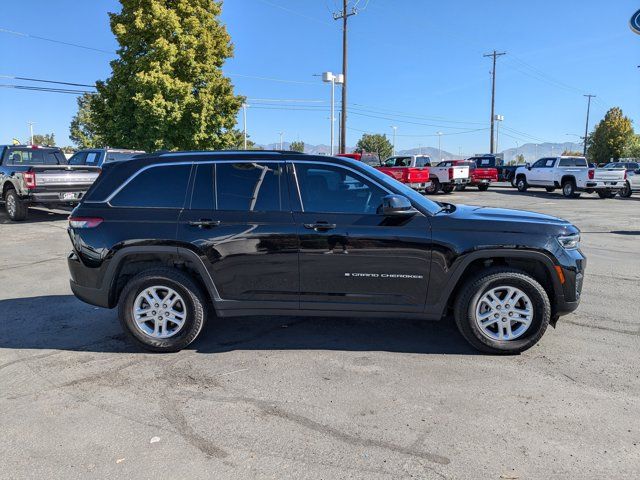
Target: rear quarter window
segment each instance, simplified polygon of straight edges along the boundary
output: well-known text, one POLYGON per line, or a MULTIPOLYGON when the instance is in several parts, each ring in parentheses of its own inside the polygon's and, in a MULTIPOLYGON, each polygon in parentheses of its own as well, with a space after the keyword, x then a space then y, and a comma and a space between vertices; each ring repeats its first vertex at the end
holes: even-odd
POLYGON ((582 158, 562 158, 559 162, 559 166, 562 167, 588 167, 588 164, 586 159, 582 158))
POLYGON ((191 169, 191 164, 182 165, 154 166, 140 172, 132 179, 110 200, 110 205, 118 207, 163 208, 181 209, 184 205, 191 169))

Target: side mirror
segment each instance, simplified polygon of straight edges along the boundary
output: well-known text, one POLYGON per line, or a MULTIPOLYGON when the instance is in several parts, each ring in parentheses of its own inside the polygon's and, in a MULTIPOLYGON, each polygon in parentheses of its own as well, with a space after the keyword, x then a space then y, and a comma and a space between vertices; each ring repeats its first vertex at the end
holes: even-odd
POLYGON ((396 217, 401 216, 411 216, 416 214, 418 212, 413 207, 409 199, 401 195, 388 195, 382 198, 382 204, 378 209, 378 213, 387 216, 392 216, 396 217))
POLYGON ((532 166, 531 168, 531 163, 526 163, 525 167, 529 170, 531 170, 532 166))

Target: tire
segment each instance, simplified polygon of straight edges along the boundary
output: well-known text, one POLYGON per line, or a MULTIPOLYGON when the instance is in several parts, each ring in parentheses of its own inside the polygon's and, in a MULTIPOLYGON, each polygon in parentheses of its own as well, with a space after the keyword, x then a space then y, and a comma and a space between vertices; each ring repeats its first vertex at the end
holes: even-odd
POLYGON ((556 188, 554 187, 547 187, 545 188, 548 193, 552 193, 555 192, 556 188))
POLYGON ((517 188, 519 192, 526 192, 529 187, 525 176, 521 175, 523 176, 519 176, 516 180, 516 188, 517 188))
POLYGON ((565 181, 562 185, 562 192, 564 197, 567 198, 577 198, 579 195, 576 194, 576 186, 574 181, 572 180, 567 180, 569 181, 565 181))
POLYGON ((440 185, 439 180, 434 178, 435 179, 431 179, 431 186, 426 188, 425 191, 426 194, 431 195, 436 194, 440 188, 440 185))
POLYGON ((195 340, 204 326, 207 316, 207 299, 202 290, 191 277, 179 270, 168 268, 156 268, 142 272, 128 281, 121 293, 118 305, 118 316, 124 330, 136 344, 147 350, 155 352, 176 352, 185 348, 195 340), (180 326, 171 319, 172 314, 162 308, 161 301, 171 295, 169 290, 181 297, 172 312, 178 311, 183 318, 180 326), (137 322, 134 316, 134 308, 140 307, 144 308, 149 307, 148 322, 137 322), (161 317, 163 312, 168 318, 164 322, 164 329, 156 327, 156 311, 161 317), (146 290, 159 302, 154 304, 143 298, 141 304, 138 303, 146 290), (161 297, 163 289, 167 291, 166 296, 161 297))
POLYGON ((614 197, 615 196, 611 191, 605 190, 601 190, 597 192, 599 197, 602 199, 609 199, 614 197))
POLYGON ((465 191, 466 189, 466 185, 456 185, 455 190, 458 191, 465 191))
POLYGON ((515 176, 512 176, 508 181, 510 182, 512 187, 516 188, 517 187, 516 180, 515 176))
POLYGON ((16 221, 21 221, 26 219, 28 215, 28 208, 26 203, 21 200, 14 189, 7 190, 5 197, 5 207, 7 214, 11 220, 16 221))
POLYGON ((448 194, 452 193, 455 187, 456 186, 450 185, 444 185, 446 186, 442 186, 442 189, 443 193, 448 194))
POLYGON ((482 192, 487 191, 489 188, 489 184, 479 184, 478 186, 478 190, 482 192))
MULTIPOLYGON (((454 303, 454 314, 457 327, 465 339, 475 348, 485 353, 498 354, 518 354, 534 346, 545 333, 551 318, 551 305, 546 291, 535 279, 522 271, 506 268, 493 268, 482 272, 464 283, 454 303), (483 329, 480 325, 481 321, 477 320, 476 313, 489 305, 484 300, 486 294, 495 289, 499 294, 503 286, 517 289, 527 297, 511 307, 523 308, 525 301, 532 309, 527 326, 517 320, 510 320, 506 322, 501 319, 486 323, 483 329), (497 339, 493 336, 504 336, 511 330, 512 339, 497 339)), ((503 315, 507 312, 505 300, 498 315, 503 315)), ((487 319, 494 320, 491 313, 487 319)))
POLYGON ((632 190, 630 185, 628 181, 626 181, 624 186, 619 192, 620 197, 625 198, 630 198, 632 195, 632 190))

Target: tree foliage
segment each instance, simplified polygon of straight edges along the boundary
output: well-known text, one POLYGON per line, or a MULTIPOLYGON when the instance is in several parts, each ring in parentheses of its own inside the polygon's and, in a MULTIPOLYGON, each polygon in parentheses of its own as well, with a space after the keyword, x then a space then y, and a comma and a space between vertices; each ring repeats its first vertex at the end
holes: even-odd
POLYGON ((104 147, 106 145, 98 133, 94 111, 91 107, 91 102, 96 100, 96 94, 85 93, 77 99, 78 110, 76 114, 73 118, 70 125, 70 138, 80 149, 104 147))
MULTIPOLYGON (((233 137, 231 142, 227 148, 234 150, 244 150, 244 132, 240 130, 235 129, 231 132, 233 137)), ((262 150, 263 148, 257 145, 250 138, 247 134, 247 150, 262 150)))
POLYGON ((224 63, 234 53, 230 38, 220 19, 222 2, 211 0, 121 0, 122 6, 120 13, 109 13, 111 28, 120 46, 117 59, 111 62, 112 76, 104 82, 97 82, 98 94, 90 97, 89 103, 97 133, 107 145, 144 149, 148 151, 163 149, 221 149, 230 147, 237 138, 233 130, 243 98, 235 95, 230 80, 223 76, 221 69, 224 63))
POLYGON ((576 151, 572 150, 566 149, 562 152, 561 156, 576 156, 580 157, 583 156, 583 152, 576 151))
POLYGON ((598 123, 589 137, 588 142, 588 153, 590 160, 596 163, 604 163, 608 162, 612 159, 617 160, 623 156, 627 147, 632 141, 634 136, 632 124, 631 120, 625 116, 620 108, 614 107, 607 112, 603 120, 598 123))
POLYGON ((305 147, 305 143, 302 141, 293 141, 290 145, 290 151, 304 153, 305 147))
MULTIPOLYGON (((56 146, 55 135, 53 132, 48 134, 33 134, 33 145, 44 146, 56 146)), ((29 141, 24 143, 31 143, 31 138, 29 138, 29 141)))
POLYGON ((525 164, 526 163, 525 156, 521 153, 517 155, 513 161, 514 162, 513 165, 525 164))
POLYGON ((356 152, 361 153, 376 153, 382 161, 383 160, 391 156, 393 152, 393 147, 391 143, 387 138, 386 135, 380 134, 368 134, 364 133, 356 146, 356 152))
POLYGON ((640 159, 640 135, 633 135, 627 145, 624 152, 624 158, 633 158, 640 159))

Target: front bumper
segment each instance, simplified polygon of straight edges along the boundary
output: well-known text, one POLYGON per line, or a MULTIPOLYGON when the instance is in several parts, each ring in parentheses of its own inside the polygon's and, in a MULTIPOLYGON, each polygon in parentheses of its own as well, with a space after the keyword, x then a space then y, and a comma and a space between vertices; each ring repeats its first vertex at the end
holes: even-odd
POLYGON ((574 311, 578 308, 581 298, 585 271, 587 263, 586 258, 579 249, 577 250, 563 250, 558 259, 564 280, 564 282, 561 286, 561 292, 556 292, 555 312, 556 316, 560 316, 565 315, 574 311))

